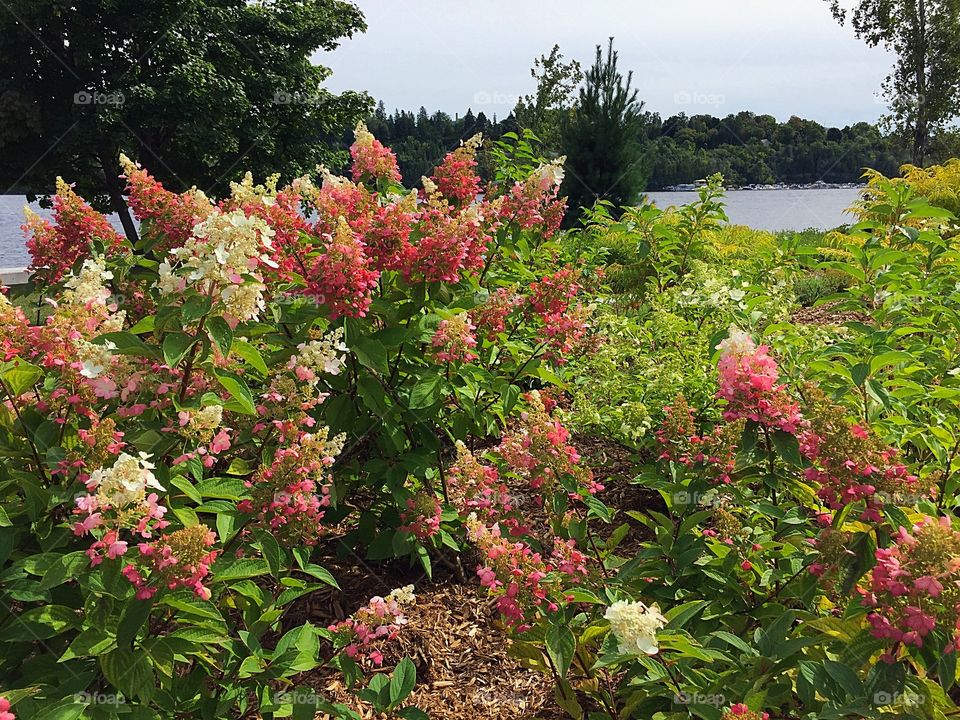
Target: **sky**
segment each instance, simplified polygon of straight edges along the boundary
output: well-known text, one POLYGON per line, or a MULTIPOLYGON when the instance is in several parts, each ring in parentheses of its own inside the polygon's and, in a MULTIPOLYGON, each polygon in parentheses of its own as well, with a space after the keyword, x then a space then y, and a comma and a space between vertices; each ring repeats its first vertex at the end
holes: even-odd
POLYGON ((595 46, 614 36, 622 71, 631 70, 647 109, 665 117, 678 113, 724 115, 745 110, 773 115, 782 121, 795 114, 833 127, 877 119, 886 109, 878 94, 881 82, 890 70, 893 58, 882 49, 870 48, 834 20, 826 0, 441 0, 355 0, 367 18, 368 32, 346 40, 336 51, 316 53, 313 60, 334 69, 326 85, 330 90, 364 89, 388 108, 442 110, 456 116, 469 108, 502 118, 510 112, 518 97, 534 91, 535 83, 529 72, 534 59, 559 44, 564 56, 587 66, 594 60, 595 46))

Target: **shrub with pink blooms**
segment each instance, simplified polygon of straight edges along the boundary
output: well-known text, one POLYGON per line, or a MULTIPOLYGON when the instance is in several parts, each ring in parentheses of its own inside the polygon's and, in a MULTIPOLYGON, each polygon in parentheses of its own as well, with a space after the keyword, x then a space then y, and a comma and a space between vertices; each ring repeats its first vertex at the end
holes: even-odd
MULTIPOLYGON (((454 457, 455 442, 501 437, 528 389, 560 383, 564 353, 587 334, 586 292, 592 269, 556 263, 574 258, 555 240, 559 178, 548 161, 528 161, 521 214, 507 187, 480 181, 476 156, 489 150, 478 136, 452 152, 428 178, 422 193, 402 188, 395 156, 361 125, 357 129, 349 178, 319 168, 316 178, 239 178, 225 198, 167 191, 141 165, 122 157, 130 206, 140 224, 141 240, 134 249, 61 180, 51 221, 30 216, 25 224, 36 289, 51 307, 37 322, 0 295, 0 500, 0 600, 10 613, 0 623, 2 702, 21 717, 78 717, 87 711, 77 693, 111 691, 142 717, 301 716, 275 692, 322 665, 341 671, 351 685, 396 651, 413 590, 376 599, 329 627, 287 623, 297 600, 338 581, 318 560, 339 542, 373 562, 402 555, 431 572, 439 550, 467 542, 467 516, 516 531, 521 525, 501 481, 454 457)), ((517 472, 556 482, 588 478, 563 429, 534 408, 526 441, 517 441, 517 472)), ((588 570, 581 539, 552 533, 544 550, 531 551, 558 577, 581 579, 588 570)), ((538 579, 531 574, 524 591, 537 595, 538 579)))

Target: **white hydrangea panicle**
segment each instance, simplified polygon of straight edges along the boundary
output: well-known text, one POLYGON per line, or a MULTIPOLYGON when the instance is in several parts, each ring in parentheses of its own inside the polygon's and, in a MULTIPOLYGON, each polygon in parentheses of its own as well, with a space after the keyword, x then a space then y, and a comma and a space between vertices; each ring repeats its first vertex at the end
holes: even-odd
POLYGON ((112 350, 116 348, 115 344, 109 341, 102 344, 95 344, 82 339, 76 339, 75 344, 79 360, 83 364, 79 374, 90 379, 98 378, 108 370, 113 360, 112 350))
POLYGON ((156 466, 147 461, 150 456, 141 452, 137 457, 124 452, 119 455, 112 468, 101 468, 92 473, 87 483, 88 491, 95 492, 101 506, 108 505, 116 509, 120 509, 144 501, 148 489, 156 490, 161 492, 166 490, 157 480, 152 471, 156 466))
POLYGON ((532 176, 537 183, 540 189, 546 191, 553 187, 557 187, 561 185, 565 177, 564 164, 566 161, 566 156, 561 156, 548 163, 542 165, 536 169, 532 176))
POLYGON ((411 605, 416 603, 416 596, 414 592, 414 586, 411 584, 392 590, 385 600, 389 601, 392 600, 401 605, 411 605))
POLYGON ((756 346, 750 334, 742 330, 734 324, 731 324, 728 331, 728 337, 717 345, 716 349, 720 350, 724 355, 731 355, 740 356, 748 354, 755 350, 756 346))
POLYGON ((624 654, 638 654, 655 655, 659 650, 656 633, 667 624, 667 620, 660 612, 658 605, 647 606, 641 602, 618 601, 609 606, 605 614, 605 619, 609 621, 612 631, 619 643, 620 652, 624 654))
POLYGON ((66 289, 62 296, 61 300, 64 304, 85 305, 105 305, 111 293, 107 285, 108 281, 113 279, 113 273, 106 269, 104 259, 99 255, 85 259, 78 273, 70 276, 64 284, 66 289))
POLYGON ((297 348, 298 352, 289 361, 288 368, 295 370, 299 368, 309 371, 308 373, 298 373, 304 381, 316 383, 320 373, 338 375, 345 366, 345 359, 348 349, 343 340, 343 328, 338 328, 321 339, 302 343, 297 348))

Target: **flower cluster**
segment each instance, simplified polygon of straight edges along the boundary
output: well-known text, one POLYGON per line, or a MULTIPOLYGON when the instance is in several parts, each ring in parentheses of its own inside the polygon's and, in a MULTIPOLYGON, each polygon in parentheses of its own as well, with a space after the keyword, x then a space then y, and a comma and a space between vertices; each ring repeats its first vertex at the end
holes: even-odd
POLYGON ((477 150, 482 143, 482 134, 477 134, 462 143, 460 147, 446 155, 443 161, 435 170, 430 183, 424 183, 425 189, 429 187, 434 188, 444 198, 456 204, 467 204, 474 200, 480 190, 481 181, 476 172, 477 163, 475 158, 477 150))
POLYGON ((506 329, 506 321, 511 312, 523 303, 523 299, 510 288, 499 288, 489 296, 485 302, 469 312, 470 320, 486 339, 493 342, 498 334, 503 333, 506 329))
POLYGON ((293 371, 299 381, 313 385, 317 383, 321 374, 337 375, 345 368, 345 359, 348 349, 343 340, 343 328, 338 328, 325 336, 320 336, 305 343, 298 345, 296 354, 290 357, 287 368, 293 371))
POLYGON ((566 208, 566 200, 556 198, 564 176, 563 164, 567 158, 561 157, 548 164, 542 165, 524 182, 516 182, 503 197, 502 208, 503 214, 524 229, 541 226, 544 237, 551 238, 559 228, 566 208))
POLYGON ((16 716, 10 711, 11 703, 4 697, 0 697, 0 720, 16 720, 16 716))
POLYGON ((305 292, 329 308, 331 320, 341 316, 358 317, 365 316, 371 302, 371 293, 375 286, 380 274, 369 267, 364 245, 344 218, 340 218, 333 233, 322 238, 322 252, 308 259, 310 263, 307 274, 308 282, 305 292))
POLYGON ((53 199, 54 224, 40 217, 25 206, 25 221, 22 228, 27 237, 27 247, 32 259, 29 269, 38 281, 46 283, 57 283, 76 262, 90 254, 92 242, 96 241, 102 244, 107 252, 118 252, 123 244, 123 240, 104 215, 95 211, 73 191, 72 187, 58 177, 56 183, 56 194, 53 199))
POLYGON ((202 582, 210 574, 210 567, 219 553, 210 549, 216 543, 216 534, 204 525, 199 524, 168 533, 151 543, 142 543, 138 546, 142 562, 149 573, 148 578, 132 563, 125 566, 122 573, 135 587, 137 599, 147 599, 153 596, 161 585, 169 589, 188 588, 205 601, 211 598, 211 591, 202 582))
POLYGON ((237 504, 241 512, 255 514, 255 524, 268 530, 282 540, 291 544, 315 545, 323 532, 322 520, 325 513, 324 508, 331 505, 329 469, 342 449, 345 435, 328 438, 328 429, 324 427, 314 434, 293 432, 295 437, 288 445, 277 450, 271 463, 263 467, 246 484, 252 497, 237 504))
POLYGON ((83 517, 73 526, 74 534, 79 537, 98 531, 100 535, 86 551, 93 565, 101 563, 105 556, 110 559, 124 555, 128 548, 128 541, 123 539, 122 534, 126 529, 146 540, 151 538, 154 532, 165 528, 169 523, 163 519, 167 509, 159 504, 159 495, 148 490, 165 491, 152 472, 154 465, 147 461, 149 456, 142 453, 137 457, 121 452, 112 467, 99 469, 90 474, 86 482, 87 494, 76 497, 74 513, 83 517))
POLYGON ((539 281, 531 283, 529 301, 531 309, 539 318, 542 324, 542 336, 541 341, 545 347, 547 357, 559 364, 565 362, 565 358, 577 347, 581 344, 586 333, 587 307, 574 303, 581 289, 574 269, 568 266, 553 274, 545 276, 539 281))
POLYGON ((758 712, 750 710, 748 706, 742 703, 735 703, 724 712, 720 720, 769 720, 770 716, 767 712, 758 712))
POLYGON ((808 387, 806 393, 808 400, 809 427, 799 435, 801 453, 812 463, 805 471, 806 478, 818 486, 818 494, 831 508, 838 509, 860 500, 866 501, 862 519, 877 522, 882 520, 880 510, 885 502, 903 503, 908 499, 931 494, 932 489, 910 473, 905 465, 898 461, 896 450, 888 446, 862 425, 848 423, 845 408, 830 401, 823 392, 813 387, 808 387))
POLYGON ((648 606, 641 602, 617 601, 607 608, 604 617, 609 621, 612 632, 618 641, 620 652, 624 654, 638 654, 655 655, 659 650, 656 634, 667 622, 656 604, 648 606))
POLYGON ((476 569, 481 585, 497 598, 497 606, 500 613, 517 632, 523 632, 531 627, 536 618, 546 612, 555 612, 566 598, 558 597, 561 588, 556 580, 550 577, 555 567, 523 541, 511 541, 502 536, 499 525, 487 526, 473 517, 467 519, 468 536, 477 546, 483 557, 483 564, 476 569))
POLYGON ((384 598, 377 596, 371 598, 367 605, 357 610, 351 617, 329 626, 328 630, 337 636, 338 644, 342 644, 346 655, 355 660, 367 659, 376 667, 383 663, 382 643, 396 638, 407 621, 402 607, 412 605, 416 602, 413 585, 408 585, 394 590, 384 598))
POLYGON ((511 467, 529 482, 531 488, 545 494, 562 478, 572 478, 579 491, 592 494, 603 490, 603 486, 595 481, 590 469, 580 463, 580 455, 572 445, 568 444, 569 432, 560 422, 552 417, 545 401, 537 391, 533 391, 525 396, 530 407, 521 414, 521 423, 510 433, 503 438, 497 451, 511 467))
POLYGON ((262 219, 246 215, 241 209, 225 212, 217 210, 194 228, 193 234, 182 247, 172 249, 169 256, 174 262, 165 261, 160 264, 157 285, 162 295, 169 295, 183 291, 188 285, 214 300, 219 300, 225 314, 239 321, 256 319, 265 307, 263 277, 258 271, 261 265, 273 266, 270 256, 274 231, 262 219))
POLYGON ((462 312, 448 319, 441 320, 431 340, 431 344, 435 351, 435 359, 440 363, 453 362, 470 362, 478 358, 473 351, 477 344, 474 333, 476 329, 466 312, 462 312))
POLYGON ((717 397, 728 401, 722 417, 727 420, 748 419, 771 429, 778 429, 790 433, 796 433, 802 426, 803 420, 797 403, 791 399, 784 386, 777 384, 779 375, 776 361, 767 354, 769 349, 766 345, 756 346, 750 335, 731 325, 728 337, 716 347, 722 352, 718 365, 720 384, 717 397))
POLYGON ((365 124, 361 120, 355 128, 355 142, 351 145, 350 150, 352 161, 352 174, 354 181, 358 182, 365 177, 376 179, 382 179, 399 183, 402 179, 399 170, 396 156, 369 132, 365 124))
POLYGON ((507 485, 501 481, 497 469, 493 466, 482 464, 461 441, 457 441, 457 462, 448 472, 448 483, 451 500, 460 510, 461 517, 465 519, 472 514, 482 522, 489 525, 499 522, 503 524, 508 522, 508 514, 514 509, 507 485))
POLYGON ((426 491, 421 491, 406 499, 404 508, 400 513, 401 525, 398 530, 411 533, 420 540, 425 540, 431 538, 439 532, 441 520, 442 508, 440 501, 434 493, 426 491))
MULTIPOLYGON (((922 647, 927 636, 938 628, 951 639, 944 651, 949 652, 954 648, 960 619, 960 534, 952 528, 950 520, 944 516, 939 521, 926 517, 909 531, 902 526, 894 537, 894 545, 876 550, 876 563, 860 591, 864 605, 871 609, 868 618, 873 636, 899 644, 922 647)), ((892 662, 894 650, 887 656, 892 662)))
POLYGON ((158 255, 185 244, 193 232, 193 228, 204 220, 213 211, 213 205, 202 192, 194 187, 180 195, 166 189, 138 164, 121 153, 120 162, 127 182, 128 202, 135 216, 141 223, 141 235, 153 244, 153 252, 158 255))
POLYGON ((679 395, 672 405, 663 408, 665 415, 661 428, 656 431, 656 438, 661 448, 659 459, 672 461, 689 466, 697 465, 707 473, 713 482, 729 485, 736 463, 736 453, 743 429, 742 420, 719 425, 708 433, 698 435, 694 420, 694 412, 683 395, 679 395))

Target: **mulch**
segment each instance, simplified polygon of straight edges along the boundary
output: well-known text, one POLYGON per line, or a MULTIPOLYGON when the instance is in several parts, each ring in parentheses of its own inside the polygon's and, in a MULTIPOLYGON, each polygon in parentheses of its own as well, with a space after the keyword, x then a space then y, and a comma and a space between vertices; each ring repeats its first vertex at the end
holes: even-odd
POLYGON ((837 300, 814 306, 801 308, 792 315, 791 320, 794 324, 805 325, 838 326, 848 322, 869 322, 870 316, 866 313, 853 310, 839 310, 838 307, 842 301, 837 300))

